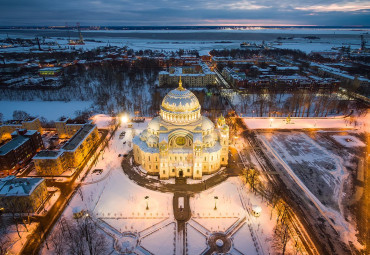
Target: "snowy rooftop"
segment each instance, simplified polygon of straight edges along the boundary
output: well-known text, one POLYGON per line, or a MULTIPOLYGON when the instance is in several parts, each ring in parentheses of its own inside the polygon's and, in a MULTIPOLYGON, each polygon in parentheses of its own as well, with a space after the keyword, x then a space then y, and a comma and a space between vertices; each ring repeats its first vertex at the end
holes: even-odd
POLYGON ((221 150, 221 146, 219 142, 217 141, 213 147, 208 148, 204 148, 203 151, 207 153, 211 153, 221 150))
POLYGON ((30 139, 24 136, 17 136, 17 137, 13 139, 7 143, 0 147, 0 155, 5 155, 11 151, 15 149, 25 143, 25 142, 29 140, 30 139))
MULTIPOLYGON (((36 133, 38 131, 36 130, 25 130, 27 131, 23 134, 22 135, 26 136, 30 136, 36 133)), ((19 134, 17 133, 19 132, 15 131, 10 134, 13 136, 15 136, 19 134)))
POLYGON ((33 160, 34 159, 44 159, 57 158, 64 152, 60 150, 55 151, 47 150, 43 150, 39 152, 34 156, 33 160))
POLYGON ((97 125, 89 124, 85 124, 82 128, 78 130, 76 134, 62 147, 63 150, 72 151, 76 149, 94 129, 96 126, 97 125))
POLYGON ((0 197, 22 196, 27 196, 31 194, 37 186, 41 184, 44 181, 43 178, 17 178, 14 176, 8 176, 8 177, 0 179, 0 197))
POLYGON ((159 149, 155 147, 149 147, 146 142, 142 141, 139 137, 140 136, 135 136, 132 141, 133 141, 134 144, 140 147, 142 151, 149 153, 159 153, 159 149))

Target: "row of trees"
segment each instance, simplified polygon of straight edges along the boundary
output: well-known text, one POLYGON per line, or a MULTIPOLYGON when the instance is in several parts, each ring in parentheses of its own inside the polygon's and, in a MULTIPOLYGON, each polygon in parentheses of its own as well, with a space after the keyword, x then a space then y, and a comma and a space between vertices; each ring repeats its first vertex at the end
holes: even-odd
POLYGON ((336 93, 317 92, 309 90, 303 90, 286 93, 282 92, 280 93, 270 92, 265 90, 258 93, 242 95, 234 93, 226 94, 236 111, 244 116, 267 117, 275 116, 280 117, 288 116, 295 117, 326 117, 332 115, 345 115, 350 114, 353 109, 361 112, 367 109, 361 104, 343 97, 336 93))
POLYGON ((74 255, 93 255, 108 254, 109 252, 108 241, 105 235, 95 222, 88 216, 85 216, 76 220, 67 220, 66 218, 62 218, 56 226, 53 232, 50 236, 47 241, 52 247, 54 251, 54 254, 59 255, 69 254, 74 255))

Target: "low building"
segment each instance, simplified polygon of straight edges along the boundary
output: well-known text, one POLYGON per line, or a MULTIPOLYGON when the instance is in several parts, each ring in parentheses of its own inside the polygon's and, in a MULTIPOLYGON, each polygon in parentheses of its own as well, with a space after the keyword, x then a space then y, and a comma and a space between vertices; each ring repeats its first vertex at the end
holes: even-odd
POLYGON ((99 140, 99 135, 98 130, 96 125, 90 124, 86 124, 61 148, 64 152, 67 166, 70 167, 77 167, 83 161, 90 151, 97 143, 99 140))
POLYGON ((20 129, 12 133, 12 140, 0 147, 0 170, 15 170, 21 167, 39 151, 44 148, 43 142, 40 133, 35 130, 30 130, 20 129))
POLYGON ((183 84, 189 87, 203 87, 209 85, 214 85, 216 82, 216 74, 212 71, 210 69, 205 63, 200 61, 197 65, 192 66, 188 67, 174 67, 167 71, 161 71, 159 74, 159 86, 169 86, 177 84, 180 77, 181 77, 183 84))
POLYGON ((329 77, 340 80, 342 84, 351 85, 356 87, 361 86, 365 88, 369 87, 370 83, 370 80, 364 77, 363 77, 356 75, 351 75, 347 73, 347 72, 340 69, 323 64, 311 62, 311 68, 317 71, 320 76, 325 77, 329 77))
POLYGON ((11 134, 18 129, 21 129, 36 130, 41 133, 42 131, 42 127, 39 118, 31 117, 25 120, 10 120, 0 125, 0 142, 6 140, 11 139, 11 134))
POLYGON ((8 176, 4 178, 0 178, 0 208, 4 208, 3 209, 5 213, 31 213, 35 212, 44 204, 47 199, 48 192, 47 191, 47 187, 44 179, 40 178, 17 178, 14 176, 8 176))
POLYGON ((72 137, 79 129, 83 127, 86 122, 85 121, 73 120, 70 119, 65 117, 61 117, 58 121, 55 121, 56 131, 58 133, 58 137, 62 139, 67 139, 72 137))
POLYGON ((58 76, 62 74, 62 68, 60 67, 45 67, 47 68, 43 68, 39 69, 39 75, 42 76, 58 76))
POLYGON ((37 173, 42 176, 54 176, 62 174, 67 168, 66 165, 63 153, 65 153, 61 150, 55 151, 43 150, 38 153, 33 159, 37 173))
POLYGON ((69 168, 75 168, 79 166, 98 142, 100 138, 98 131, 97 126, 92 124, 85 124, 74 134, 60 150, 56 151, 40 151, 33 159, 37 173, 42 176, 52 176, 59 175, 69 168))

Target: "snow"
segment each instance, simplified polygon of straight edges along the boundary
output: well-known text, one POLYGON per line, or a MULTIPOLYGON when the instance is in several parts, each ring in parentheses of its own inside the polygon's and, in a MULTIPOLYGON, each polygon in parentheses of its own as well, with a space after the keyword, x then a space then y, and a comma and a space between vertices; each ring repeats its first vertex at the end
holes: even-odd
MULTIPOLYGON (((117 241, 122 239, 117 233, 122 233, 127 232, 139 234, 141 244, 136 249, 143 247, 155 254, 166 254, 158 251, 163 250, 169 254, 173 254, 174 244, 170 240, 174 240, 175 230, 175 223, 173 217, 172 200, 173 194, 162 193, 148 190, 132 182, 124 173, 121 166, 122 157, 118 157, 118 154, 126 153, 131 149, 127 144, 132 138, 132 129, 124 126, 117 129, 113 138, 109 142, 109 147, 104 150, 99 156, 99 160, 93 169, 103 169, 101 175, 94 174, 92 170, 85 179, 80 189, 73 198, 63 213, 63 217, 68 218, 72 217, 74 208, 78 207, 82 210, 86 210, 105 232, 112 234, 117 241), (126 135, 124 139, 119 139, 119 136, 122 131, 126 131, 126 135), (146 203, 145 196, 149 196, 148 205, 149 209, 146 211, 146 203), (123 141, 128 141, 124 146, 123 141), (169 240, 164 243, 163 240, 169 240)), ((147 123, 134 124, 134 128, 142 129, 147 123)), ((102 124, 107 117, 100 116, 98 122, 102 124)), ((42 254, 49 254, 44 248, 42 254)))
POLYGON ((355 228, 343 216, 343 212, 341 204, 343 183, 346 179, 348 174, 344 167, 340 158, 326 150, 315 142, 304 133, 295 133, 269 133, 263 136, 259 134, 259 137, 267 149, 275 160, 280 163, 289 175, 300 188, 308 199, 313 203, 320 213, 327 221, 341 236, 345 242, 352 242, 356 247, 361 247, 357 240, 355 228))
POLYGON ((141 242, 141 246, 142 246, 151 252, 156 255, 171 255, 175 254, 175 237, 176 225, 175 223, 171 223, 166 226, 147 236, 143 238, 141 242))
POLYGON ((248 227, 248 224, 245 223, 234 235, 234 240, 233 242, 234 248, 238 250, 243 252, 248 251, 248 254, 254 255, 253 254, 257 255, 258 254, 256 250, 256 249, 253 248, 254 246, 251 233, 248 227))
POLYGON ((348 136, 335 135, 331 136, 339 143, 344 146, 347 147, 365 147, 366 145, 356 137, 354 136, 346 135, 348 136))
POLYGON ((114 214, 112 218, 101 218, 102 220, 111 226, 115 226, 113 227, 120 232, 132 231, 133 232, 140 232, 164 220, 164 216, 158 215, 151 213, 147 213, 146 217, 151 217, 151 219, 150 220, 141 218, 129 217, 125 217, 123 218, 121 214, 115 215, 114 214))
MULTIPOLYGON (((30 224, 27 224, 27 229, 25 228, 23 224, 18 224, 19 232, 19 233, 21 237, 19 237, 17 233, 16 226, 14 225, 10 225, 10 226, 6 228, 6 234, 2 235, 1 237, 4 241, 8 239, 10 241, 9 245, 8 250, 5 250, 5 254, 20 254, 24 246, 28 239, 33 233, 36 229, 39 223, 34 223, 34 222, 30 224)), ((5 245, 2 248, 6 249, 7 245, 5 245)))
POLYGON ((89 109, 92 103, 91 101, 71 101, 67 102, 59 101, 0 101, 0 111, 4 116, 4 120, 8 120, 13 119, 13 112, 16 110, 20 110, 24 111, 33 116, 45 117, 48 121, 56 120, 63 116, 70 117, 75 117, 75 112, 79 110, 84 110, 89 109))
POLYGON ((94 124, 96 124, 99 129, 105 129, 111 127, 115 119, 114 117, 109 116, 105 114, 98 114, 91 117, 91 120, 92 118, 94 124))
POLYGON ((351 124, 347 123, 346 118, 341 117, 333 118, 291 118, 291 121, 288 125, 286 122, 286 118, 279 118, 273 117, 275 118, 243 118, 244 123, 246 124, 249 129, 314 129, 347 128, 347 129, 352 128, 356 128, 351 124))
MULTIPOLYGON (((192 209, 192 215, 195 217, 208 217, 206 218, 217 217, 218 219, 218 224, 224 228, 229 226, 230 221, 223 217, 239 217, 244 214, 244 210, 241 202, 239 197, 237 188, 232 182, 226 181, 213 188, 200 193, 195 195, 193 199, 190 200, 190 205, 192 209), (217 205, 217 210, 214 210, 216 201, 217 205), (214 199, 216 195, 219 199, 214 199)), ((212 225, 205 224, 211 229, 212 225)))
POLYGON ((187 239, 186 241, 188 254, 201 254, 207 247, 207 245, 206 236, 203 234, 198 230, 189 224, 187 222, 186 227, 187 227, 186 231, 187 239))

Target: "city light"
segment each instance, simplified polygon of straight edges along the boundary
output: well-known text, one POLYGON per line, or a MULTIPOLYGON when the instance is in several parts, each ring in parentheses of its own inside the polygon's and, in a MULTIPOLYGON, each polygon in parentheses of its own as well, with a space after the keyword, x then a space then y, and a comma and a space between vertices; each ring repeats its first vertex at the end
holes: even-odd
POLYGON ((127 115, 123 115, 122 117, 121 115, 121 122, 123 123, 127 123, 128 121, 128 116, 127 115))

